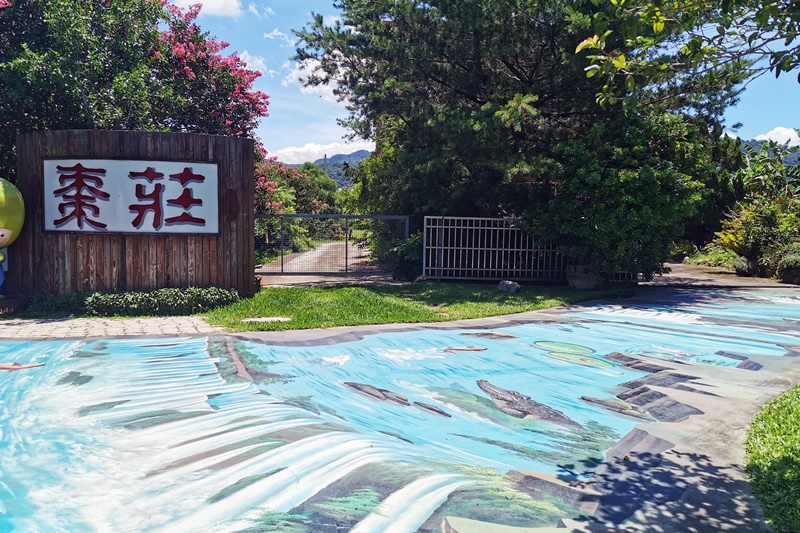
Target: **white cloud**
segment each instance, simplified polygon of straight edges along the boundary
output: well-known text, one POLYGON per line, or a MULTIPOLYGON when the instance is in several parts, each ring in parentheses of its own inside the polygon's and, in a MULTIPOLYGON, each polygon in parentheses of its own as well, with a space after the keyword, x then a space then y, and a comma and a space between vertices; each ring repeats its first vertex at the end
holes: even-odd
POLYGON ((779 144, 785 144, 788 142, 788 146, 800 146, 800 137, 797 132, 797 131, 791 128, 781 127, 777 127, 765 134, 761 135, 755 137, 755 140, 769 140, 777 142, 779 144))
POLYGON ((246 63, 249 70, 255 70, 263 74, 275 72, 274 71, 270 71, 266 65, 265 58, 249 54, 247 50, 244 50, 240 55, 241 59, 246 63))
POLYGON ((282 41, 290 46, 294 46, 295 40, 286 34, 280 31, 276 27, 272 32, 263 34, 265 39, 276 40, 282 41))
POLYGON ((306 61, 295 63, 293 67, 290 63, 284 63, 283 67, 286 69, 292 68, 289 74, 285 76, 281 83, 285 87, 296 85, 300 86, 300 92, 304 94, 316 94, 324 100, 333 103, 338 103, 337 96, 333 93, 336 86, 335 80, 329 81, 327 85, 305 86, 303 84, 309 73, 313 72, 318 68, 320 64, 318 60, 304 60, 306 61))
POLYGON ((307 162, 311 162, 322 158, 326 155, 330 157, 337 154, 349 154, 359 150, 363 150, 374 151, 376 145, 371 141, 355 141, 350 143, 337 142, 324 145, 312 143, 308 143, 301 147, 287 147, 268 154, 271 156, 276 156, 279 161, 290 164, 299 164, 307 162))
POLYGON ((276 15, 273 9, 269 7, 265 7, 252 2, 248 4, 247 11, 255 16, 259 19, 266 17, 270 17, 276 15))
POLYGON ((335 25, 335 23, 341 20, 341 16, 331 15, 327 15, 323 17, 323 22, 325 26, 331 26, 331 27, 335 25))
POLYGON ((173 3, 181 8, 186 9, 194 4, 201 3, 202 7, 200 11, 200 16, 207 15, 225 16, 235 18, 240 17, 243 13, 242 5, 240 0, 175 0, 173 3))

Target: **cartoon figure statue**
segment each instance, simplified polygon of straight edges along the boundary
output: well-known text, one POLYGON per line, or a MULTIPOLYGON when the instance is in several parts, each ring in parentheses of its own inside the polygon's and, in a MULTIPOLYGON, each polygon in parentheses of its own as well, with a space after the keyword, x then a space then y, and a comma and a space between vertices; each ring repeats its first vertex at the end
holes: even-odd
MULTIPOLYGON (((6 259, 2 250, 12 243, 18 237, 23 225, 24 219, 24 204, 22 196, 18 189, 8 181, 0 178, 0 263, 6 259)), ((6 293, 5 288, 5 275, 2 266, 0 266, 0 299, 5 298, 6 293)))

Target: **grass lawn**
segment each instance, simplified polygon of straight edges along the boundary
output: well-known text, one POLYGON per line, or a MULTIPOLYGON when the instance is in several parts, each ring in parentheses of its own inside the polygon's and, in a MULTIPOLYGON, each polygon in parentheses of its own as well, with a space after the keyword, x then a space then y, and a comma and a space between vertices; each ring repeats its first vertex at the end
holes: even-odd
POLYGON ((498 291, 495 285, 418 283, 398 286, 361 286, 306 288, 278 287, 263 289, 254 297, 206 313, 207 321, 234 331, 278 330, 373 324, 435 322, 502 315, 566 305, 594 299, 632 296, 632 288, 622 286, 598 291, 579 291, 563 286, 524 286, 520 292, 513 294, 498 291), (284 317, 292 319, 286 322, 243 322, 243 318, 284 317))
POLYGON ((749 430, 746 443, 747 459, 747 472, 750 477, 754 493, 761 503, 765 516, 777 532, 800 532, 800 384, 767 404, 755 418, 749 430))

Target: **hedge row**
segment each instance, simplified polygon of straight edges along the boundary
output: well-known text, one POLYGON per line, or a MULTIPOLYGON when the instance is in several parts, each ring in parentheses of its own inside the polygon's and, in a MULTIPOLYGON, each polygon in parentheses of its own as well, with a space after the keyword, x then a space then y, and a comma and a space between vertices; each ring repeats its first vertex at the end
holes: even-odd
POLYGON ((238 291, 219 288, 190 288, 168 288, 149 291, 114 293, 105 293, 75 294, 59 296, 38 293, 29 296, 29 306, 24 315, 34 317, 61 316, 65 315, 82 316, 176 316, 198 314, 239 301, 238 291))

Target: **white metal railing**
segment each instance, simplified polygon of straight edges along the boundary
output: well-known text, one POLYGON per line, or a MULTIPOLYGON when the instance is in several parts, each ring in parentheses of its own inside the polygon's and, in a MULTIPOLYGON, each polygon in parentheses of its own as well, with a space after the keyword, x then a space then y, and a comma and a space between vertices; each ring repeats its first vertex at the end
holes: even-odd
POLYGON ((425 217, 423 241, 423 276, 435 279, 458 279, 491 280, 506 279, 552 281, 562 281, 566 279, 566 267, 570 259, 560 253, 553 244, 539 244, 521 229, 519 220, 513 218, 435 217, 425 217))

